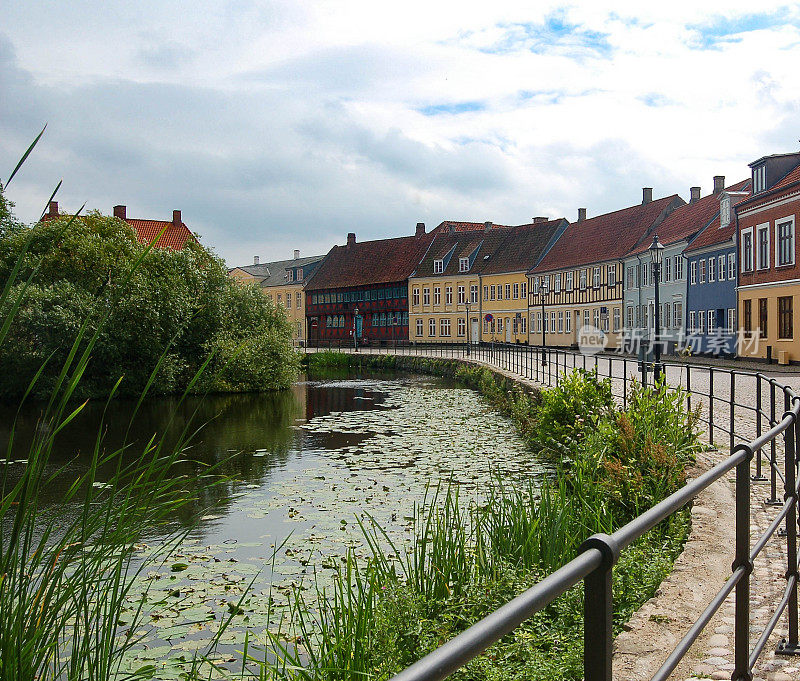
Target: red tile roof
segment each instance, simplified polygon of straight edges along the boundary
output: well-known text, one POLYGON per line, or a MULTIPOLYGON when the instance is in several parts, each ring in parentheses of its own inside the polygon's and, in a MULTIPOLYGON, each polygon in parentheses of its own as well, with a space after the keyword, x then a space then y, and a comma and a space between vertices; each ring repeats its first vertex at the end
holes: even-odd
POLYGON ((135 229, 138 240, 143 243, 149 243, 161 233, 154 245, 159 248, 167 248, 175 250, 181 250, 189 240, 195 238, 183 221, 179 226, 170 221, 136 219, 126 218, 125 221, 135 229))
POLYGON ((541 272, 578 266, 620 258, 634 248, 653 226, 658 224, 671 210, 685 203, 677 194, 662 198, 570 224, 570 225, 537 267, 534 271, 541 272))
MULTIPOLYGON (((484 230, 485 228, 485 223, 477 222, 444 221, 433 231, 449 231, 453 230, 458 232, 484 230)), ((491 223, 491 229, 504 229, 508 227, 507 225, 502 225, 491 223)))
POLYGON ((779 190, 787 187, 795 183, 800 182, 800 165, 798 165, 778 182, 775 185, 772 189, 775 190, 779 190))
MULTIPOLYGON (((712 198, 716 201, 716 210, 705 228, 689 244, 685 250, 688 252, 729 241, 735 237, 736 227, 736 222, 733 218, 726 227, 720 227, 719 199, 716 195, 705 199, 712 198)), ((725 191, 747 192, 748 194, 737 197, 733 197, 732 206, 737 205, 747 199, 751 189, 751 180, 748 179, 727 187, 725 191)))
MULTIPOLYGON (((657 235, 660 243, 666 246, 685 240, 690 240, 708 225, 719 214, 719 195, 712 193, 694 202, 678 207, 653 231, 653 235, 657 235)), ((643 253, 650 247, 652 240, 647 240, 632 250, 629 255, 635 255, 643 253)), ((749 180, 744 180, 727 188, 726 191, 741 191, 744 187, 749 186, 749 180)))
POLYGON ((434 231, 420 235, 360 242, 344 246, 333 246, 308 282, 306 290, 315 290, 399 282, 406 280, 415 269, 424 256, 438 231, 434 231))

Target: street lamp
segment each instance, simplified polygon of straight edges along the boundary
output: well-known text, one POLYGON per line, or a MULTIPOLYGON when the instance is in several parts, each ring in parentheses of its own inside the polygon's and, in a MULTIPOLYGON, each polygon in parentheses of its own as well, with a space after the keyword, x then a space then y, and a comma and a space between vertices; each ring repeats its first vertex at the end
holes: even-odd
POLYGON ((358 352, 358 328, 359 310, 357 306, 353 309, 354 315, 354 327, 353 331, 354 345, 354 352, 358 352))
POLYGON ((548 285, 547 287, 548 278, 543 275, 540 278, 540 296, 542 311, 542 345, 541 366, 547 366, 546 343, 546 330, 547 324, 545 306, 545 297, 547 293, 548 285))
POLYGON ((659 285, 661 266, 664 248, 655 235, 649 250, 652 261, 654 284, 655 309, 654 322, 655 326, 654 331, 654 344, 653 349, 654 361, 653 378, 656 385, 661 377, 662 368, 660 362, 661 355, 660 346, 660 308, 659 285))
POLYGON ((466 355, 469 356, 471 351, 470 344, 470 309, 471 303, 470 299, 465 301, 466 317, 466 344, 467 342, 466 351, 466 355))

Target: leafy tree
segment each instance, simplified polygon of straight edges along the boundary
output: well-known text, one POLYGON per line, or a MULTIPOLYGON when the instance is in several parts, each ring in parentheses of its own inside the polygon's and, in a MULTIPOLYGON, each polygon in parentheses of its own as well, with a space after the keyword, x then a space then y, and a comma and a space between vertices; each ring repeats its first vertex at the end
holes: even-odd
MULTIPOLYGON (((100 332, 83 383, 83 397, 104 396, 122 375, 121 394, 139 394, 154 367, 161 362, 152 390, 158 394, 183 390, 210 355, 210 365, 194 389, 217 391, 263 390, 288 387, 297 372, 298 360, 291 346, 291 330, 284 314, 254 286, 242 286, 230 280, 223 261, 194 241, 180 251, 151 248, 138 242, 134 231, 126 222, 94 212, 75 219, 63 216, 27 227, 17 224, 0 189, 0 290, 5 284, 17 260, 22 257, 22 269, 10 299, 23 296, 8 339, 0 350, 0 398, 20 396, 44 361, 51 367, 61 366, 82 324, 100 332)), ((37 394, 46 395, 57 378, 46 373, 37 384, 37 394)))

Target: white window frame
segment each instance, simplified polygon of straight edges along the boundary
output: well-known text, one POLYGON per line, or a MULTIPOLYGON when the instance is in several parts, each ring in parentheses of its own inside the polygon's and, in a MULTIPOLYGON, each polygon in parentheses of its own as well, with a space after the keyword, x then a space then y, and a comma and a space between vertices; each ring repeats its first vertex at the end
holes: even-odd
POLYGON ((755 269, 761 271, 770 269, 770 241, 771 237, 770 232, 770 223, 763 223, 756 226, 755 231, 755 241, 754 245, 755 251, 755 269), (761 262, 761 255, 760 240, 762 234, 766 234, 766 262, 761 262))
POLYGON ((716 273, 717 259, 714 257, 708 257, 708 282, 716 282, 716 273))
POLYGON ((423 337, 424 335, 424 322, 422 318, 418 318, 416 321, 416 336, 419 337, 423 337))
POLYGON ((702 284, 706 282, 706 274, 707 264, 705 258, 701 258, 698 262, 699 263, 698 268, 698 283, 702 284))
POLYGON ((566 271, 566 291, 572 291, 573 289, 573 273, 572 271, 568 271, 567 273, 566 271))
POLYGON ((728 308, 727 313, 727 329, 728 333, 736 333, 736 308, 728 308))
POLYGON ((748 273, 752 272, 755 259, 754 248, 754 233, 753 226, 745 229, 741 230, 740 239, 740 268, 742 273, 748 273), (749 237, 750 246, 749 249, 749 258, 747 257, 746 248, 745 237, 749 237), (751 267, 750 269, 745 269, 749 260, 751 267))
POLYGON ((711 334, 715 333, 716 327, 716 314, 714 309, 709 309, 707 312, 707 333, 711 334))
POLYGON ((561 311, 558 311, 558 324, 557 328, 559 333, 563 333, 564 331, 564 314, 563 310, 559 310, 561 311))
POLYGON ((616 285, 616 266, 612 264, 607 265, 607 286, 611 287, 616 285))
POLYGON ((776 267, 783 267, 795 265, 795 216, 791 215, 786 217, 775 220, 775 259, 776 267), (779 227, 787 223, 791 223, 791 261, 784 263, 780 262, 779 243, 780 245, 779 232, 779 227))
POLYGON ((443 259, 435 259, 433 263, 433 270, 434 274, 439 274, 443 273, 444 265, 443 259))
POLYGON ((697 313, 697 318, 698 326, 697 330, 701 333, 706 333, 706 327, 705 310, 699 310, 697 313))
POLYGON ((445 304, 448 305, 452 305, 453 295, 452 287, 453 286, 449 285, 445 287, 445 304))
POLYGON ((621 312, 620 308, 615 307, 613 311, 613 331, 617 332, 620 330, 621 320, 621 312))
POLYGON ((466 333, 466 321, 463 317, 459 316, 457 322, 457 337, 465 337, 466 333))
POLYGON ((588 272, 586 268, 581 268, 579 278, 579 285, 581 290, 585 290, 587 288, 588 272))
POLYGON ((689 312, 688 329, 689 333, 695 333, 696 329, 696 314, 694 310, 690 310, 689 312))
POLYGON ((420 291, 419 287, 415 287, 413 288, 412 289, 412 306, 418 306, 420 302, 420 291))
POLYGON ((572 333, 572 316, 571 311, 567 310, 565 314, 565 333, 572 333))
POLYGON ((505 285, 505 299, 507 300, 511 299, 511 284, 509 283, 505 285))
POLYGON ((458 304, 464 304, 466 300, 466 290, 464 285, 458 285, 457 292, 458 290, 458 304))
POLYGON ((718 281, 725 281, 726 277, 725 276, 726 272, 725 269, 726 265, 725 260, 725 256, 721 254, 718 258, 717 270, 718 268, 717 277, 718 281))
POLYGON ((430 287, 423 287, 423 296, 422 298, 423 302, 423 306, 429 306, 431 298, 430 297, 430 287))
POLYGON ((514 283, 513 286, 513 299, 519 299, 519 283, 514 283))
POLYGON ((684 280, 684 256, 680 254, 675 256, 675 280, 684 280))
POLYGON ((728 280, 736 280, 736 265, 735 256, 736 254, 732 252, 727 254, 727 268, 728 280))
POLYGON ((451 333, 450 318, 440 318, 440 337, 450 337, 451 333))
POLYGON ((432 318, 429 318, 429 337, 436 337, 436 320, 434 317, 430 317, 432 318))
POLYGON ((459 272, 469 272, 469 257, 459 257, 459 272))
POLYGON ((682 328, 683 324, 683 301, 677 301, 673 303, 673 327, 677 329, 682 328))
POLYGON ((720 227, 726 227, 730 224, 731 218, 731 200, 729 196, 724 196, 720 202, 720 227))
POLYGON ((560 273, 555 275, 554 276, 554 281, 553 292, 556 293, 560 293, 561 291, 561 277, 560 273))
POLYGON ((690 262, 690 285, 696 285, 697 281, 697 262, 698 261, 694 260, 690 262))
POLYGON ((756 194, 765 190, 766 188, 766 168, 764 163, 753 169, 753 193, 756 194))
POLYGON ((598 289, 601 285, 601 266, 595 266, 593 272, 593 287, 598 289))
POLYGON ((527 299, 527 282, 522 282, 520 285, 520 298, 523 299, 527 299))
POLYGON ((479 288, 477 284, 470 284, 470 303, 477 303, 478 301, 479 288))
POLYGON ((437 305, 441 305, 441 286, 433 286, 433 304, 439 306, 437 305))
POLYGON ((672 258, 668 257, 663 260, 662 274, 663 274, 663 282, 669 282, 672 278, 672 258))

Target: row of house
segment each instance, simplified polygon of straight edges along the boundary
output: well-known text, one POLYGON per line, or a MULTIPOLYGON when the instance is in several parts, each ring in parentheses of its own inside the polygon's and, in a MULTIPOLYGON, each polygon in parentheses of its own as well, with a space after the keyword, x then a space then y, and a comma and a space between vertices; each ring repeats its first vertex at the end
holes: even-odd
POLYGON ((724 176, 714 176, 712 193, 702 197, 700 187, 691 187, 688 202, 676 194, 654 199, 651 187, 643 189, 641 203, 590 218, 582 207, 575 221, 538 217, 523 225, 444 221, 429 233, 421 222, 410 236, 359 242, 352 232, 343 246, 335 246, 325 255, 288 260, 231 268, 231 276, 260 285, 290 315, 297 339, 311 342, 352 341, 354 335, 369 342, 400 340, 430 343, 496 341, 567 347, 579 345, 586 330, 599 330, 607 349, 623 348, 634 339, 654 340, 656 315, 651 246, 655 237, 664 248, 659 280, 659 339, 665 350, 735 354, 784 362, 800 361, 800 343, 794 329, 793 302, 800 289, 795 226, 800 209, 800 152, 763 157, 750 164, 751 176, 726 186, 724 176))

